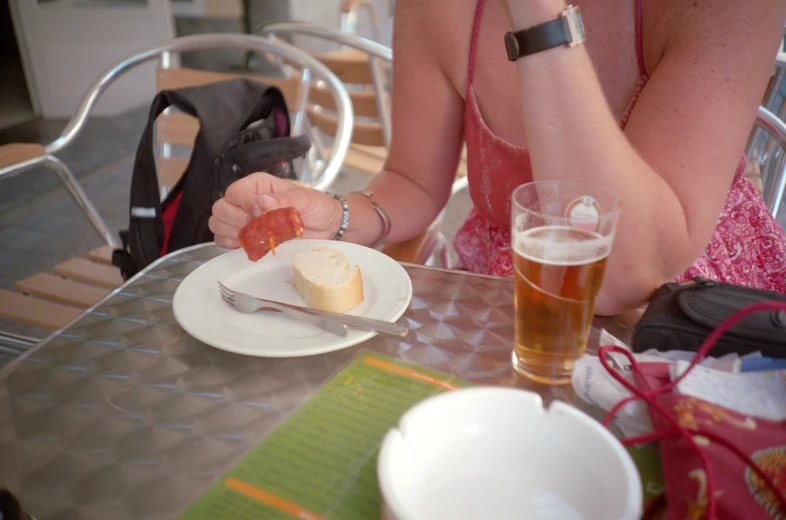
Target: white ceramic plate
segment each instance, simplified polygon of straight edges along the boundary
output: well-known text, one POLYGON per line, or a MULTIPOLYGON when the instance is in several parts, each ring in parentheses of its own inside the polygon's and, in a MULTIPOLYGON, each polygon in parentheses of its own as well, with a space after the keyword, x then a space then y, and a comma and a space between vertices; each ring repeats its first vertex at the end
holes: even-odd
POLYGON ((220 349, 241 354, 264 357, 294 357, 314 355, 346 348, 372 337, 375 333, 349 327, 347 336, 343 338, 331 334, 278 313, 262 311, 251 314, 241 314, 233 309, 221 299, 217 285, 219 281, 230 288, 268 299, 303 306, 307 305, 294 288, 292 261, 295 254, 309 251, 318 247, 332 247, 344 253, 351 264, 360 266, 364 289, 364 301, 346 314, 395 322, 407 309, 412 297, 411 280, 402 266, 382 253, 370 248, 343 242, 301 239, 286 242, 276 248, 276 255, 269 254, 257 262, 249 262, 243 250, 230 251, 205 263, 187 276, 176 290, 173 301, 174 316, 183 329, 198 340, 220 349))

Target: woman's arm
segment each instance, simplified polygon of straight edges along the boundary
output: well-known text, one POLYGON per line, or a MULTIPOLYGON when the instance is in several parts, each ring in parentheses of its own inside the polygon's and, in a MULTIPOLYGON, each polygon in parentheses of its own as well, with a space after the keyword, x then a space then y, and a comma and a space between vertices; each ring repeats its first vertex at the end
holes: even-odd
MULTIPOLYGON (((386 211, 392 220, 392 229, 388 239, 388 243, 397 243, 417 236, 433 221, 448 201, 462 148, 463 110, 462 99, 438 63, 436 37, 431 12, 427 5, 430 0, 398 0, 395 6, 393 52, 392 135, 389 153, 383 171, 373 177, 366 188, 374 192, 374 198, 386 211)), ((374 242, 382 232, 381 220, 361 195, 346 196, 351 206, 351 218, 345 240, 367 244, 374 242)))
MULTIPOLYGON (((588 180, 613 188, 623 199, 623 209, 605 280, 596 307, 600 314, 614 314, 642 304, 660 284, 675 279, 702 253, 713 232, 761 98, 784 25, 786 2, 775 0, 700 0, 693 2, 676 1, 652 3, 652 9, 657 9, 664 43, 662 56, 639 100, 624 133, 609 108, 584 45, 556 48, 519 59, 517 65, 525 126, 535 179, 588 180)), ((516 31, 553 19, 566 7, 563 0, 502 0, 516 31)), ((585 25, 603 22, 584 19, 585 25)))
MULTIPOLYGON (((396 7, 394 41, 394 75, 392 113, 392 141, 384 170, 373 177, 365 188, 374 191, 374 198, 385 210, 393 222, 388 243, 402 242, 416 236, 428 227, 447 202, 455 176, 461 148, 463 106, 461 98, 439 66, 428 0, 399 0, 396 7)), ((341 204, 325 193, 299 186, 263 173, 256 173, 236 181, 226 190, 226 194, 214 204, 209 226, 219 247, 238 248, 238 231, 254 217, 274 208, 293 206, 301 213, 305 227, 304 238, 332 239, 339 229, 342 213, 341 204)), ((383 222, 364 196, 357 194, 346 194, 346 199, 350 207, 350 222, 342 240, 368 245, 376 242, 382 234, 383 222)))

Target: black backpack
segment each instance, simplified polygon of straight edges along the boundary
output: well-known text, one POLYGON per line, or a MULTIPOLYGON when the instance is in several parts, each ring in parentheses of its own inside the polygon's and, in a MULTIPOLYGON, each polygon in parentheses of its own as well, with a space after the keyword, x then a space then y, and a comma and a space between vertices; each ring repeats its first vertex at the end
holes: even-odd
POLYGON ((200 86, 159 92, 152 103, 148 120, 137 150, 131 184, 129 229, 119 233, 124 247, 113 252, 112 263, 120 268, 123 278, 127 279, 165 254, 193 245, 213 241, 213 235, 207 227, 213 203, 220 198, 231 183, 253 172, 266 171, 282 178, 294 178, 292 160, 307 153, 311 144, 306 136, 290 137, 290 120, 285 101, 279 88, 256 81, 241 78, 200 86), (169 105, 199 119, 199 129, 187 168, 179 180, 162 202, 153 152, 153 128, 156 119, 169 105))

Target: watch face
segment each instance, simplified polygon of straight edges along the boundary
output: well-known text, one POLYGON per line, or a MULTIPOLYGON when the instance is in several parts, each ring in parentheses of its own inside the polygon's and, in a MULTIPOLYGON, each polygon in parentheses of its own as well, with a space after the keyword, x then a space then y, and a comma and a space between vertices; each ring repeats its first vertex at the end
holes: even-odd
POLYGON ((583 20, 579 13, 576 13, 576 16, 573 17, 574 28, 574 32, 582 37, 585 35, 585 29, 583 24, 583 20))
POLYGON ((567 28, 570 41, 568 45, 572 47, 586 41, 586 35, 579 7, 576 7, 569 5, 564 12, 563 15, 567 23, 567 28))
POLYGON ((520 55, 520 49, 518 41, 514 34, 511 32, 506 33, 504 39, 509 61, 514 61, 518 59, 520 55))

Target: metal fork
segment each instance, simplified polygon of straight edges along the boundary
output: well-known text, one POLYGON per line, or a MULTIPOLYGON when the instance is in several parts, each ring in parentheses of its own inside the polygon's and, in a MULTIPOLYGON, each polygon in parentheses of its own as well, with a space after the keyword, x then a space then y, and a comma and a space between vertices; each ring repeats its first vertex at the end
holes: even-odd
POLYGON ((317 317, 328 321, 335 322, 348 326, 359 328, 397 337, 405 337, 409 332, 409 327, 386 321, 337 313, 328 312, 259 298, 237 291, 230 289, 219 282, 219 288, 225 300, 230 298, 237 303, 232 305, 241 312, 249 313, 262 308, 272 308, 287 312, 282 309, 297 312, 300 317, 304 314, 312 318, 317 317), (243 308, 239 308, 241 300, 243 308))
POLYGON ((239 312, 249 314, 261 309, 270 309, 278 311, 287 315, 301 322, 310 324, 337 336, 342 337, 347 337, 347 326, 338 321, 329 319, 304 312, 300 310, 291 308, 285 304, 269 301, 264 302, 249 295, 232 290, 228 288, 219 282, 219 288, 222 299, 239 312))

